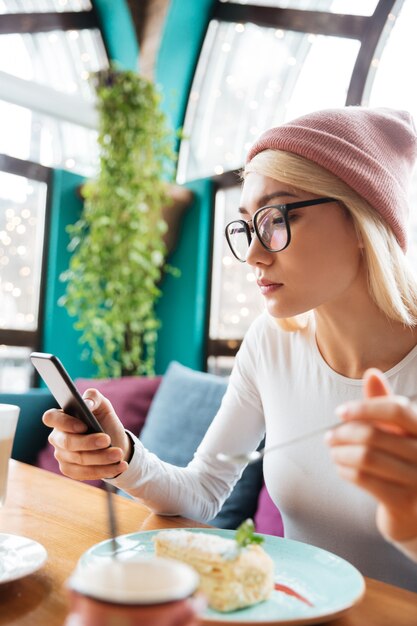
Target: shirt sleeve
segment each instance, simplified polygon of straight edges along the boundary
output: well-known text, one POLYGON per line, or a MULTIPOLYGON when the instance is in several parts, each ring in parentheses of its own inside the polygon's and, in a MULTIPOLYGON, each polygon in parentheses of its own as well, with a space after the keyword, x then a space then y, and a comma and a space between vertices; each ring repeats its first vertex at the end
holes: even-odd
MULTIPOLYGON (((180 515, 196 520, 206 522, 214 518, 243 472, 246 464, 220 461, 217 457, 218 453, 237 454, 254 451, 264 436, 265 427, 262 406, 256 382, 257 363, 256 354, 257 341, 256 330, 251 328, 248 332, 236 358, 235 363, 223 401, 204 438, 187 467, 181 468, 162 461, 155 455, 146 450, 137 437, 129 433, 134 443, 134 452, 128 468, 124 473, 113 479, 107 481, 143 502, 156 513, 163 515, 180 515)), ((180 432, 175 445, 181 446, 180 432)))

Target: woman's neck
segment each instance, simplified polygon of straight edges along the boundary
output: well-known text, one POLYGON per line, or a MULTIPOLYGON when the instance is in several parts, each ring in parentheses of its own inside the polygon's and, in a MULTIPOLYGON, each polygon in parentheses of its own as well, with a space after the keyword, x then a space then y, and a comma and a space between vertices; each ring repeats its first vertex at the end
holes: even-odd
POLYGON ((402 323, 391 320, 380 310, 372 300, 367 291, 361 289, 358 293, 349 295, 344 302, 337 302, 324 305, 315 310, 317 345, 324 359, 332 369, 346 377, 360 379, 368 367, 376 367, 386 372, 403 359, 417 343, 417 328, 406 327, 402 323))

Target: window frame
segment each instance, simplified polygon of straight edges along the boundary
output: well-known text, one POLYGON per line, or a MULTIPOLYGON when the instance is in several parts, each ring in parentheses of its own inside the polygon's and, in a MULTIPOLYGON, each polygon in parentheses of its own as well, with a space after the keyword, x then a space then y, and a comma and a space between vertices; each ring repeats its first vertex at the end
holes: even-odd
POLYGON ((52 193, 52 184, 53 170, 47 167, 37 163, 18 159, 8 155, 0 154, 0 171, 24 177, 34 181, 46 183, 46 191, 45 214, 41 272, 40 279, 37 326, 35 331, 0 328, 0 343, 7 346, 28 347, 32 348, 36 350, 40 348, 42 340, 42 334, 44 322, 44 299, 40 296, 45 292, 46 276, 46 272, 48 264, 48 249, 51 215, 52 193))
POLYGON ((100 29, 99 21, 96 10, 93 8, 89 10, 71 12, 27 13, 7 13, 1 15, 0 24, 0 35, 13 34, 32 34, 57 30, 67 31, 72 30, 95 29, 100 29))
MULTIPOLYGON (((0 171, 25 177, 31 180, 47 183, 41 269, 39 292, 37 326, 34 331, 0 328, 0 343, 6 346, 27 347, 36 351, 40 349, 42 345, 45 320, 45 300, 43 296, 46 287, 53 190, 53 168, 48 167, 32 161, 19 159, 12 156, 0 153, 0 171)), ((7 13, 1 15, 0 24, 0 35, 45 33, 58 30, 60 31, 97 30, 101 33, 102 29, 97 11, 93 4, 91 9, 76 11, 33 13, 7 13)), ((110 57, 106 38, 102 36, 102 41, 108 61, 110 57)))
MULTIPOLYGON (((352 72, 346 98, 345 105, 360 105, 363 100, 367 78, 371 68, 372 61, 377 50, 380 38, 391 15, 398 16, 404 0, 379 0, 373 14, 368 16, 330 13, 318 11, 279 8, 245 4, 225 3, 217 0, 211 18, 223 22, 251 23, 263 27, 274 27, 278 29, 360 40, 360 48, 352 72)), ((207 369, 209 357, 235 357, 243 340, 231 339, 214 339, 209 336, 212 283, 209 277, 206 316, 206 335, 204 360, 207 369)), ((210 177, 214 187, 213 204, 212 236, 210 268, 213 264, 213 248, 215 197, 218 190, 236 185, 238 171, 226 171, 219 175, 210 177)))

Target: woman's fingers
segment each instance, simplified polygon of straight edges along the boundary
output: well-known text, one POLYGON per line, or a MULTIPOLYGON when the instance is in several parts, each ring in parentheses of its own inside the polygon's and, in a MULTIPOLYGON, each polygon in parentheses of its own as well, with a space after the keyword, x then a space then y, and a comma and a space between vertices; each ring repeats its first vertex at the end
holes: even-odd
POLYGON ((357 476, 358 484, 363 474, 377 478, 382 479, 387 482, 396 484, 401 486, 412 487, 417 490, 417 465, 403 460, 384 451, 363 445, 357 444, 353 445, 344 445, 332 447, 331 454, 333 460, 340 468, 348 468, 357 476))
POLYGON ((87 431, 87 427, 80 419, 67 415, 60 409, 50 409, 44 413, 42 420, 45 425, 54 428, 58 428, 63 431, 71 433, 84 433, 87 431))
POLYGON ((341 477, 366 491, 378 501, 379 505, 377 509, 377 526, 383 535, 393 541, 404 541, 415 538, 417 534, 417 518, 415 514, 416 503, 416 497, 412 495, 414 490, 410 494, 410 488, 393 483, 365 472, 359 472, 348 466, 338 466, 338 472, 341 477))
POLYGON ((99 466, 116 464, 121 462, 123 458, 123 454, 121 448, 108 448, 102 451, 84 451, 70 452, 64 449, 56 448, 55 456, 60 463, 76 464, 83 466, 99 466))
POLYGON ((84 466, 77 464, 63 461, 59 463, 61 472, 66 476, 76 480, 96 480, 111 479, 126 471, 128 466, 126 462, 122 462, 103 466, 104 465, 92 465, 84 466))
POLYGON ((376 368, 370 368, 365 371, 363 378, 364 386, 364 396, 367 398, 379 396, 383 396, 392 395, 392 392, 388 383, 388 381, 382 371, 376 368))
POLYGON ((93 388, 89 388, 83 393, 83 398, 94 415, 100 423, 105 432, 110 432, 114 429, 115 425, 119 425, 119 420, 110 401, 97 390, 93 388))
POLYGON ((377 525, 383 535, 395 541, 407 540, 416 536, 417 532, 417 409, 406 397, 392 395, 384 374, 380 370, 371 369, 364 374, 364 400, 350 402, 338 407, 337 413, 344 423, 326 435, 327 441, 331 447, 331 454, 340 476, 371 494, 377 501, 377 525))
POLYGON ((347 422, 328 432, 326 438, 329 445, 334 446, 352 445, 356 444, 384 451, 398 458, 411 463, 417 465, 417 438, 390 434, 368 423, 353 421, 347 422))
POLYGON ((336 411, 339 417, 345 421, 354 420, 360 420, 374 423, 379 427, 394 432, 391 426, 396 426, 395 433, 400 434, 406 433, 412 435, 417 436, 417 414, 416 407, 406 398, 402 396, 381 396, 368 398, 364 400, 350 402, 338 407, 336 411))
POLYGON ((398 484, 394 483, 387 483, 385 480, 368 473, 364 471, 360 472, 355 468, 348 465, 338 465, 337 468, 339 475, 350 482, 366 490, 380 501, 386 504, 391 504, 405 497, 409 490, 398 484))
POLYGON ((49 442, 55 447, 68 450, 70 452, 93 450, 109 448, 111 441, 109 436, 104 433, 97 433, 86 435, 79 435, 66 432, 60 430, 54 429, 50 434, 48 438, 49 442))
POLYGON ((96 390, 90 388, 85 395, 86 401, 103 428, 104 433, 87 433, 87 428, 80 420, 66 414, 62 410, 54 409, 46 412, 43 417, 43 422, 53 429, 49 436, 49 442, 55 447, 55 456, 59 464, 61 472, 67 476, 80 480, 111 478, 123 473, 129 465, 123 460, 130 450, 130 443, 123 426, 113 409, 110 402, 96 390))
MULTIPOLYGON (((111 444, 116 447, 120 447, 124 452, 125 458, 129 458, 131 447, 130 440, 126 433, 122 423, 115 412, 109 400, 95 389, 88 389, 84 395, 84 399, 107 435, 107 439, 102 439, 103 444, 99 447, 105 447, 111 444)), ((53 446, 68 447, 70 451, 90 449, 94 449, 94 440, 83 439, 83 437, 90 437, 90 435, 83 435, 88 429, 81 421, 64 413, 63 410, 53 409, 46 412, 43 417, 43 422, 48 426, 54 429, 50 442, 53 446), (80 432, 82 436, 78 439, 64 437, 64 434, 75 434, 80 432)))

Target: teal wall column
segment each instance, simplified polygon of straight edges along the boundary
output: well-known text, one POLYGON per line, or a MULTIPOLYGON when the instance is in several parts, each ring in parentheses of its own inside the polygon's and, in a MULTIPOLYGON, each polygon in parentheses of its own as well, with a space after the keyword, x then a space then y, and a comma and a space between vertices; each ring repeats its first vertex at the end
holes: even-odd
MULTIPOLYGON (((193 190, 195 197, 193 204, 184 216, 177 248, 169 260, 172 265, 179 268, 181 272, 180 278, 166 276, 162 284, 163 295, 157 305, 157 314, 162 324, 158 338, 156 368, 158 373, 162 374, 171 360, 177 360, 185 365, 198 370, 204 370, 206 366, 204 359, 207 321, 206 317, 210 274, 213 187, 211 180, 203 179, 186 184, 193 190)), ((216 0, 171 0, 162 35, 155 71, 155 82, 161 86, 163 94, 162 107, 174 130, 182 127, 193 78, 203 42, 216 0)))
POLYGON ((138 67, 139 49, 135 29, 126 0, 93 0, 93 4, 100 24, 101 33, 104 39, 109 56, 111 60, 117 62, 122 68, 135 71, 138 67))
POLYGON ((181 275, 178 279, 168 274, 164 279, 162 286, 163 295, 158 303, 156 313, 162 324, 158 337, 156 368, 158 374, 163 374, 171 360, 177 360, 187 366, 197 370, 205 370, 204 349, 206 326, 207 299, 210 269, 210 256, 212 221, 212 206, 213 184, 210 179, 201 179, 185 185, 196 194, 193 204, 186 213, 183 219, 180 238, 177 247, 169 260, 170 264, 181 271, 181 275))
POLYGON ((191 86, 201 48, 216 0, 171 0, 163 29, 155 70, 155 82, 162 86, 164 97, 162 106, 174 129, 182 127, 191 86))
POLYGON ((85 181, 82 177, 64 170, 54 170, 52 184, 52 197, 50 213, 49 243, 47 253, 47 265, 45 291, 42 351, 56 354, 63 362, 72 377, 91 377, 94 373, 93 366, 87 361, 81 360, 81 353, 83 346, 78 342, 79 334, 73 327, 75 319, 68 316, 65 308, 58 305, 58 300, 65 292, 66 285, 60 280, 60 276, 68 267, 71 254, 68 250, 69 237, 66 231, 67 225, 72 224, 80 217, 83 206, 82 200, 77 193, 77 189, 85 181))

